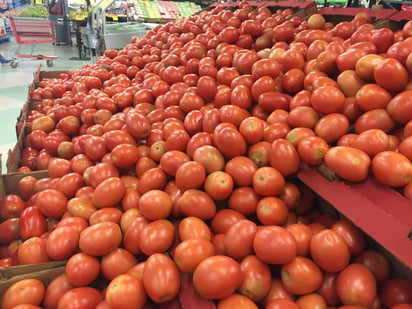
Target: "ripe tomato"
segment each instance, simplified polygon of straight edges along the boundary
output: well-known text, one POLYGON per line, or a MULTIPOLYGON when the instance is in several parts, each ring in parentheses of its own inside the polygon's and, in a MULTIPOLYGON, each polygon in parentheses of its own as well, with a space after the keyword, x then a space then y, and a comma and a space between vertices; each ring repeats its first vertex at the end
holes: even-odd
POLYGON ((231 158, 245 154, 247 149, 247 145, 245 140, 240 132, 234 126, 226 125, 228 123, 222 123, 216 127, 213 133, 213 140, 215 145, 224 156, 230 159, 231 158))
POLYGON ((136 255, 141 253, 140 245, 139 241, 140 237, 140 234, 144 228, 148 225, 149 221, 142 216, 139 215, 132 221, 127 229, 124 233, 123 240, 123 246, 131 253, 136 255))
POLYGON ((93 203, 99 208, 116 206, 121 200, 126 190, 124 182, 118 177, 111 177, 102 181, 95 189, 92 196, 93 203))
POLYGON ((328 272, 338 272, 344 269, 348 264, 350 260, 350 253, 348 245, 345 241, 338 233, 333 230, 329 229, 325 229, 313 235, 311 240, 310 247, 310 253, 313 259, 318 265, 319 267, 328 272))
POLYGON ((266 196, 259 200, 256 207, 256 214, 259 221, 264 225, 281 225, 285 224, 289 214, 288 207, 282 200, 276 197, 272 196, 266 196))
POLYGON ((180 277, 178 268, 172 259, 162 253, 154 253, 148 257, 144 265, 142 282, 145 290, 150 299, 157 303, 163 303, 174 299, 180 290, 180 277))
POLYGON ((365 84, 358 90, 355 96, 355 101, 356 105, 360 110, 365 111, 369 111, 375 109, 385 108, 390 101, 392 97, 390 93, 386 90, 380 86, 376 84, 365 84))
POLYGON ((383 305, 391 308, 395 305, 405 303, 410 304, 412 301, 412 291, 411 286, 412 288, 411 282, 402 278, 395 278, 397 277, 386 280, 381 287, 380 292, 382 303, 383 305))
POLYGON ((371 164, 371 160, 367 154, 361 150, 352 147, 346 146, 336 146, 330 148, 326 154, 324 159, 327 166, 335 173, 340 177, 346 180, 353 181, 363 181, 368 177, 369 173, 369 168, 371 164))
POLYGON ((188 161, 179 166, 179 167, 176 171, 175 180, 177 185, 182 192, 189 189, 195 189, 200 188, 203 184, 206 177, 206 171, 203 165, 196 161, 188 161))
POLYGON ((211 145, 202 145, 194 150, 194 152, 192 156, 194 161, 201 163, 204 167, 207 174, 217 171, 223 170, 225 162, 222 153, 215 147, 211 145))
POLYGON ((149 190, 141 195, 140 199, 139 197, 138 207, 141 212, 143 216, 149 220, 166 219, 172 211, 173 202, 169 194, 163 191, 159 190, 149 190))
POLYGON ((217 305, 217 309, 227 309, 234 308, 253 309, 257 309, 258 307, 251 299, 245 296, 237 294, 233 294, 219 301, 217 305))
POLYGON ((141 251, 148 256, 157 253, 163 252, 167 250, 172 246, 174 238, 174 225, 169 221, 165 219, 160 219, 151 222, 144 226, 139 235, 139 240, 138 240, 141 251))
POLYGON ((177 202, 178 207, 182 213, 188 216, 194 216, 204 220, 212 219, 216 212, 216 206, 214 201, 209 194, 201 190, 195 189, 187 189, 182 195, 177 202), (196 207, 192 206, 196 205, 196 207))
POLYGON ((122 274, 117 276, 111 280, 107 288, 105 297, 106 301, 110 307, 114 309, 119 308, 143 308, 146 301, 146 294, 143 286, 142 281, 135 277, 127 274, 122 274))
POLYGON ((122 240, 122 233, 120 228, 118 224, 108 221, 104 221, 93 225, 88 227, 81 232, 79 240, 79 246, 82 251, 87 254, 94 256, 99 256, 104 255, 118 247, 122 240))
POLYGON ((336 284, 337 291, 339 298, 344 305, 371 306, 375 299, 377 291, 376 281, 372 272, 365 266, 361 264, 353 263, 348 266, 338 274, 336 284))
POLYGON ((377 284, 381 284, 387 280, 390 274, 390 264, 386 256, 380 252, 375 250, 365 250, 358 255, 355 260, 356 263, 359 263, 364 265, 370 269, 374 275, 376 280, 377 284))
POLYGON ((259 194, 265 196, 277 195, 282 192, 284 188, 285 182, 283 175, 275 168, 268 166, 263 166, 265 167, 258 168, 253 175, 252 182, 253 189, 259 194))
MULTIPOLYGON (((36 236, 40 236, 47 231, 47 225, 45 217, 42 214, 37 207, 31 206, 25 208, 20 216, 19 220, 17 220, 20 237, 24 240, 28 239, 28 238, 36 236)), ((5 222, 7 222, 14 227, 14 221, 10 221, 6 220, 5 222)), ((8 219, 11 220, 13 219, 8 219)), ((3 226, 6 227, 8 226, 3 226)))
POLYGON ((66 274, 64 273, 51 280, 51 281, 47 286, 45 291, 43 303, 44 308, 57 308, 59 300, 63 295, 66 292, 73 288, 73 286, 68 282, 68 278, 66 274))
POLYGON ((402 92, 401 92, 394 97, 392 99, 388 104, 386 108, 386 109, 389 114, 393 119, 394 120, 399 123, 404 124, 411 120, 412 120, 411 115, 407 112, 410 110, 411 104, 410 95, 412 94, 412 90, 407 90, 402 92))
POLYGON ((320 113, 324 114, 328 114, 332 113, 339 112, 343 106, 345 99, 344 95, 338 88, 331 86, 324 86, 318 88, 313 91, 311 98, 311 103, 314 109, 320 113))
POLYGON ((237 260, 240 260, 250 254, 252 254, 253 248, 253 242, 255 235, 257 231, 257 227, 255 223, 247 219, 240 219, 228 228, 225 234, 224 243, 223 242, 225 254, 237 260))
POLYGON ((408 184, 412 176, 412 164, 407 157, 398 152, 392 151, 383 151, 375 156, 372 161, 371 165, 371 169, 372 173, 376 179, 387 186, 398 187, 408 184))
POLYGON ((52 259, 57 260, 65 260, 71 256, 77 251, 78 247, 78 243, 80 232, 73 227, 69 226, 62 226, 54 229, 49 235, 46 241, 47 249, 47 253, 52 259))
POLYGON ((80 309, 95 308, 100 303, 102 299, 102 295, 97 289, 90 287, 78 287, 70 290, 63 294, 58 304, 58 308, 71 309, 76 309, 74 308, 80 309))
POLYGON ((65 195, 57 190, 51 189, 46 189, 36 194, 36 200, 35 205, 40 211, 43 215, 49 218, 57 218, 61 217, 66 210, 67 203, 67 199, 65 195))
POLYGON ((271 143, 271 147, 269 153, 269 160, 271 167, 276 169, 284 176, 288 176, 297 172, 299 168, 300 160, 298 153, 292 143, 285 139, 277 139, 271 143))
POLYGON ((294 237, 289 231, 282 227, 278 226, 271 225, 269 226, 263 226, 260 228, 258 230, 253 241, 253 248, 257 256, 262 260, 270 264, 285 264, 290 262, 294 260, 297 254, 297 245, 296 241, 294 237), (272 253, 275 251, 280 254, 273 255, 272 253))
POLYGON ((198 293, 204 297, 212 299, 222 299, 228 297, 233 294, 236 289, 240 286, 242 278, 242 272, 239 263, 227 256, 220 255, 216 255, 204 259, 196 268, 193 274, 193 283, 198 293))
POLYGON ((35 279, 23 279, 18 281, 13 284, 6 290, 1 299, 1 307, 5 309, 10 309, 20 304, 31 304, 37 306, 41 305, 45 291, 45 287, 43 283, 39 280, 35 279))
POLYGON ((209 174, 206 178, 204 184, 204 190, 215 200, 223 200, 227 198, 231 193, 233 189, 233 180, 231 176, 227 172, 221 171, 216 171, 209 174))
POLYGON ((193 273, 198 264, 208 257, 215 255, 215 248, 212 243, 208 240, 203 238, 191 238, 193 239, 188 239, 181 242, 177 245, 173 252, 173 259, 177 266, 181 271, 189 273, 193 273))
MULTIPOLYGON (((140 175, 137 190, 142 194, 148 191, 157 189, 159 190, 163 189, 166 183, 166 175, 164 171, 152 161, 148 160, 149 165, 147 170, 146 170, 140 175), (155 167, 149 167, 153 165, 155 167)), ((140 160, 145 158, 139 158, 138 165, 140 160)))
POLYGON ((404 89, 408 82, 408 72, 405 68, 400 61, 394 58, 386 58, 380 62, 376 65, 373 72, 376 83, 386 89, 390 91, 399 91, 404 89), (393 73, 396 78, 391 79, 385 78, 385 76, 392 76, 393 73))
POLYGON ((101 269, 100 271, 103 276, 109 280, 113 280, 117 276, 126 273, 130 269, 137 264, 137 260, 134 255, 127 250, 123 248, 117 248, 102 257, 101 262, 101 269))
POLYGON ((271 282, 271 274, 269 266, 264 262, 261 261, 257 256, 253 255, 249 255, 242 259, 240 263, 240 267, 243 275, 242 281, 238 290, 241 294, 246 296, 255 302, 261 301, 268 292, 270 288, 271 282))
POLYGON ((194 239, 203 238, 209 241, 211 241, 212 233, 208 225, 202 220, 196 217, 189 216, 182 219, 179 224, 178 228, 179 240, 184 241, 190 239, 194 239))
POLYGON ((248 158, 243 156, 236 156, 226 162, 225 168, 225 172, 231 175, 233 179, 235 184, 239 186, 247 186, 251 185, 253 180, 253 176, 258 168, 255 162, 248 158))
POLYGON ((283 284, 286 291, 295 295, 303 295, 314 292, 322 285, 323 275, 319 267, 310 259, 303 257, 298 256, 288 263, 282 265, 281 270, 281 279, 283 284))
POLYGON ((281 309, 285 308, 292 309, 300 309, 300 308, 297 304, 297 303, 289 299, 278 298, 272 300, 267 304, 265 308, 268 309, 281 309))
POLYGON ((309 164, 314 165, 319 165, 323 162, 325 154, 330 149, 329 145, 323 138, 316 136, 309 136, 303 138, 299 141, 297 149, 299 156, 301 160, 309 164))
POLYGON ((366 240, 364 233, 350 221, 345 219, 341 219, 335 222, 334 222, 331 228, 333 230, 343 238, 347 244, 350 252, 352 256, 358 256, 362 252, 363 252, 365 248, 366 240))
POLYGON ((241 213, 245 215, 250 215, 255 213, 257 205, 259 199, 259 195, 250 187, 238 187, 233 190, 228 199, 228 207, 241 213))
POLYGON ((66 264, 65 272, 67 276, 67 280, 70 285, 75 286, 86 286, 92 283, 96 279, 99 274, 101 269, 99 260, 95 257, 88 255, 84 253, 80 252, 73 255, 69 258, 66 264))

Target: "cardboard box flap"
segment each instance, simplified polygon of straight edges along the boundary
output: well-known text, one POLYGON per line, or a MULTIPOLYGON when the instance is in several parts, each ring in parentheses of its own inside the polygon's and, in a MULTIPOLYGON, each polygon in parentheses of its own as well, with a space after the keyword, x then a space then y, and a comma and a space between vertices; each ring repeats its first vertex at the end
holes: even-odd
POLYGON ((324 7, 319 10, 318 13, 324 15, 330 15, 349 16, 353 16, 353 17, 357 14, 361 12, 366 12, 370 14, 370 16, 375 18, 376 19, 386 19, 395 14, 399 11, 397 11, 393 9, 383 9, 376 11, 372 11, 371 9, 367 8, 342 8, 324 7))
POLYGON ((48 270, 56 268, 65 267, 66 263, 66 261, 53 261, 51 262, 41 263, 37 264, 23 265, 14 266, 4 269, 0 269, 0 284, 5 280, 9 280, 15 277, 29 274, 34 273, 41 271, 48 270))
POLYGON ((36 179, 40 179, 49 177, 48 173, 45 169, 40 171, 35 171, 28 173, 11 173, 4 175, 2 175, 2 186, 4 193, 3 195, 0 195, 0 197, 4 196, 4 194, 17 194, 18 192, 18 188, 17 186, 19 181, 24 177, 29 175, 35 177, 36 179))

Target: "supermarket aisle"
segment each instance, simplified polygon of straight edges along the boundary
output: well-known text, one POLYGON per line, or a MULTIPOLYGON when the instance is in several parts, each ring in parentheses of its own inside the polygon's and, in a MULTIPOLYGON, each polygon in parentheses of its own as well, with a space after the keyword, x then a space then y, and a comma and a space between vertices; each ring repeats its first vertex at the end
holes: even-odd
MULTIPOLYGON (((11 68, 9 64, 0 65, 0 152, 2 155, 2 172, 6 174, 6 163, 8 150, 12 148, 16 141, 15 124, 21 108, 27 99, 28 87, 33 79, 33 75, 38 69, 40 64, 40 70, 47 71, 67 71, 74 68, 78 68, 91 61, 68 60, 72 57, 78 57, 78 50, 76 46, 57 46, 50 43, 36 45, 33 53, 47 55, 55 55, 59 57, 58 59, 53 61, 53 67, 47 67, 45 60, 33 60, 21 61, 15 69, 11 68)), ((13 37, 9 33, 10 42, 5 42, 0 44, 0 53, 7 58, 11 57, 18 46, 13 37)), ((20 47, 20 53, 29 53, 31 47, 27 45, 20 47)))

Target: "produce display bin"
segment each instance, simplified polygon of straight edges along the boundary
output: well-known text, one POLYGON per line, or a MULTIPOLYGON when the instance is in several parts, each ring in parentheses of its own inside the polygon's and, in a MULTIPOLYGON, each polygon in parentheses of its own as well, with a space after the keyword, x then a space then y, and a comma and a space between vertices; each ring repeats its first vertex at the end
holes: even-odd
POLYGON ((379 183, 371 177, 366 181, 358 183, 349 183, 338 179, 330 181, 319 173, 315 168, 303 165, 298 174, 298 178, 311 188, 314 191, 332 205, 378 243, 385 248, 410 269, 412 269, 412 201, 409 201, 393 189, 379 183))
POLYGON ((372 17, 372 21, 375 22, 379 20, 386 19, 394 15, 397 11, 392 9, 388 9, 372 10, 368 8, 344 8, 324 7, 319 10, 318 13, 325 17, 326 20, 335 24, 342 21, 346 21, 350 20, 357 14, 363 12, 367 13, 372 17))

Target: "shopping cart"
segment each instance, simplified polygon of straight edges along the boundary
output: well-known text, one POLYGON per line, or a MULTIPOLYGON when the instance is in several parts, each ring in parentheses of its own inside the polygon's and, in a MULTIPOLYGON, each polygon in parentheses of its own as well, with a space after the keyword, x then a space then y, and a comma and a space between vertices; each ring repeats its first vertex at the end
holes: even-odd
POLYGON ((53 66, 53 60, 59 58, 56 56, 49 56, 37 54, 34 54, 34 49, 36 44, 51 43, 55 43, 56 41, 55 28, 54 23, 42 18, 21 17, 9 16, 9 22, 18 46, 12 57, 10 64, 12 68, 16 68, 20 60, 25 59, 45 59, 48 67, 53 66), (18 52, 22 45, 31 45, 31 52, 27 54, 18 52))

